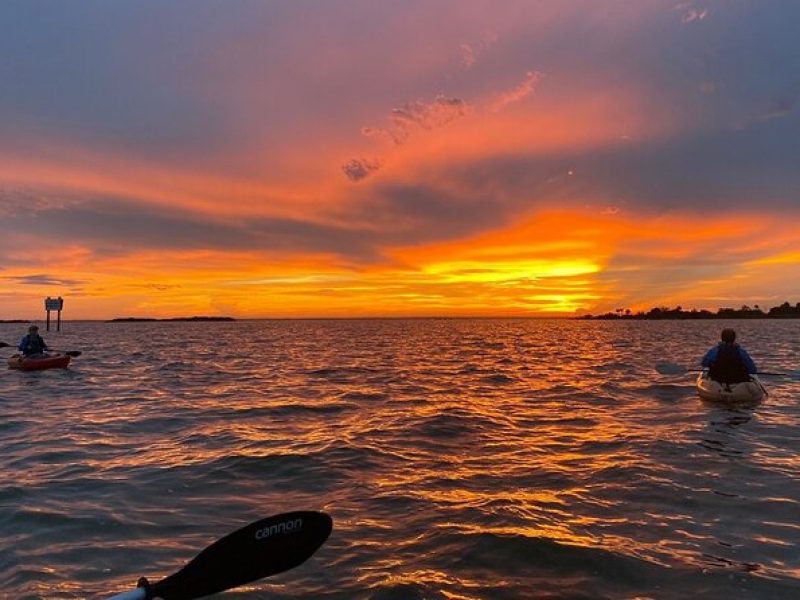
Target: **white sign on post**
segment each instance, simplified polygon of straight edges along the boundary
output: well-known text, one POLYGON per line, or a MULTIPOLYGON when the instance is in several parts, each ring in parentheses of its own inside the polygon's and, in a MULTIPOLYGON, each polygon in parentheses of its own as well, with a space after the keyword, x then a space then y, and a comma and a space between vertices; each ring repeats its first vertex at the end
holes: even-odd
POLYGON ((48 312, 52 310, 61 311, 63 308, 63 301, 62 297, 54 298, 47 297, 45 300, 45 308, 48 312))

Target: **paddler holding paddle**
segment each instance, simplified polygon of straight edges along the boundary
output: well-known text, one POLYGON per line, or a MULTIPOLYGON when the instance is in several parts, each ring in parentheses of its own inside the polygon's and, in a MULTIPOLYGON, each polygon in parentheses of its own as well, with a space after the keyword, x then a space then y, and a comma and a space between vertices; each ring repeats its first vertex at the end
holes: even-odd
POLYGON ((20 342, 18 348, 25 357, 35 357, 44 355, 48 348, 43 338, 38 334, 39 330, 38 326, 34 324, 29 326, 28 330, 28 334, 23 337, 20 342))
POLYGON ((757 374, 757 368, 754 362, 745 349, 735 343, 737 333, 732 329, 726 328, 721 331, 721 341, 707 352, 702 361, 702 366, 709 369, 709 376, 712 380, 722 383, 732 384, 750 381, 750 374, 757 374))

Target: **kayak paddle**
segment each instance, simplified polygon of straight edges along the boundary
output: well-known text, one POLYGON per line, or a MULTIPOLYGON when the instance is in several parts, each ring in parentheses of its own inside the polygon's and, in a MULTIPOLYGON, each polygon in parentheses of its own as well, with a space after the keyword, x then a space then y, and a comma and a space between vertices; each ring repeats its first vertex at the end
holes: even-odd
MULTIPOLYGON (((689 369, 683 366, 674 363, 664 361, 656 363, 655 368, 658 373, 664 375, 682 375, 688 373, 697 373, 702 372, 706 369, 689 369)), ((758 371, 756 375, 773 376, 783 376, 795 379, 794 375, 790 373, 782 373, 758 371)))
POLYGON ((140 579, 135 590, 116 595, 107 600, 150 600, 157 597, 166 600, 192 600, 230 589, 289 570, 303 563, 317 551, 328 538, 332 530, 332 518, 325 513, 309 511, 298 511, 276 515, 254 522, 214 542, 178 571, 154 584, 149 584, 145 578, 140 579))
POLYGON ((664 361, 656 363, 655 368, 658 373, 664 375, 682 375, 691 372, 699 372, 703 369, 688 369, 684 366, 673 363, 664 361))
MULTIPOLYGON (((83 351, 74 350, 70 350, 72 351, 64 351, 60 353, 67 355, 68 355, 72 357, 77 357, 81 355, 83 351)), ((0 341, 0 348, 11 347, 16 347, 4 342, 0 341)))

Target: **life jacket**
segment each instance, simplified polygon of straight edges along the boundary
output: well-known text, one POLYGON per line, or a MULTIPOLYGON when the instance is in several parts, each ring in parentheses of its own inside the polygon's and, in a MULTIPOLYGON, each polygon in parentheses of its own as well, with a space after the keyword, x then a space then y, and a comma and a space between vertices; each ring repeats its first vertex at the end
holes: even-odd
POLYGON ((732 384, 750 381, 750 377, 746 365, 740 355, 738 350, 738 346, 734 344, 720 343, 715 361, 709 366, 709 377, 713 380, 722 383, 732 384))
POLYGON ((42 354, 45 350, 45 346, 43 338, 40 336, 36 336, 26 335, 23 339, 21 343, 23 355, 26 356, 34 354, 42 354))

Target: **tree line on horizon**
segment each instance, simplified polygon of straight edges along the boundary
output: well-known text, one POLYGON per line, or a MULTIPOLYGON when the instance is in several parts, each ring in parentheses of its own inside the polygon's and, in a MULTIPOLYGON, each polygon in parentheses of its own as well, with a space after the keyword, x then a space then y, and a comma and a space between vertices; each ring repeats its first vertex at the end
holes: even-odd
POLYGON ((714 312, 704 309, 699 310, 695 309, 685 310, 680 306, 674 308, 662 307, 655 307, 648 310, 634 313, 628 308, 619 308, 614 311, 599 315, 586 315, 579 318, 586 319, 615 320, 620 319, 652 320, 657 319, 749 319, 772 318, 784 319, 789 318, 800 318, 800 301, 793 306, 788 301, 778 306, 770 308, 765 312, 757 304, 752 307, 745 305, 738 309, 725 307, 714 312))

